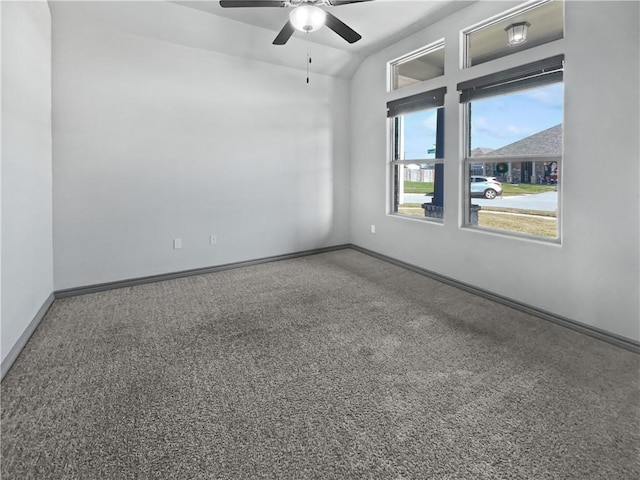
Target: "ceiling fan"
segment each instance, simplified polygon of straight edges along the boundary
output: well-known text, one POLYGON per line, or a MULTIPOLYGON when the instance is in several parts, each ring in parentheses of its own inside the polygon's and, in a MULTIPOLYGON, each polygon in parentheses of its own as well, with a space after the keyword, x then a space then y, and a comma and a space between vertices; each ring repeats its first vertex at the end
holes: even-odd
POLYGON ((245 0, 220 0, 220 6, 224 8, 267 7, 292 7, 288 21, 273 41, 273 45, 285 45, 296 30, 309 33, 318 29, 325 25, 349 43, 354 43, 361 39, 361 35, 330 13, 324 10, 319 6, 331 7, 364 2, 373 0, 245 0))

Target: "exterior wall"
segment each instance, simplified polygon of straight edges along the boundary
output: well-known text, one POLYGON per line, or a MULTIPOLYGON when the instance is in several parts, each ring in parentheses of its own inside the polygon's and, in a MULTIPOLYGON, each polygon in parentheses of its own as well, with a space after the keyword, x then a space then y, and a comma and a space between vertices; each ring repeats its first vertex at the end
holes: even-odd
POLYGON ((51 19, 47 1, 31 2, 2 2, 1 18, 2 24, 2 134, 1 229, 2 233, 1 256, 1 351, 4 374, 7 357, 53 291, 52 192, 51 87, 51 19))
POLYGON ((304 71, 231 56, 166 39, 219 37, 232 38, 238 23, 168 2, 95 4, 91 2, 53 3, 54 203, 55 290, 243 261, 347 243, 349 239, 348 80, 313 74, 307 86, 304 71), (135 28, 164 25, 157 38, 152 31, 136 32, 135 28), (175 238, 182 239, 182 249, 172 249, 175 238), (108 23, 96 14, 103 7, 108 23), (211 235, 218 237, 215 245, 209 244, 211 235), (130 31, 119 30, 125 24, 130 31))
POLYGON ((351 233, 352 243, 525 304, 636 341, 640 340, 639 181, 639 44, 639 2, 594 2, 566 1, 564 39, 466 69, 460 70, 460 31, 518 4, 503 2, 478 2, 440 21, 429 28, 367 58, 352 79, 352 100, 351 166, 352 170, 351 233), (457 83, 517 65, 560 54, 566 54, 563 180, 561 192, 561 245, 459 227, 462 222, 462 117, 456 89, 457 83), (388 215, 390 131, 386 117, 386 101, 445 86, 445 180, 444 221, 440 224, 388 215), (445 76, 391 93, 386 92, 386 62, 445 37, 445 76), (371 225, 376 225, 376 234, 371 234, 371 225))

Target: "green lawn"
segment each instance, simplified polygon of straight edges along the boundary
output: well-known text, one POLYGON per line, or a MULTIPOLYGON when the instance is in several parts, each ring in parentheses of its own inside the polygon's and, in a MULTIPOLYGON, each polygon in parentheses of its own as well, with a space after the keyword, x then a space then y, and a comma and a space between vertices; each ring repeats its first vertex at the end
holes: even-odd
POLYGON ((502 183, 503 191, 503 196, 511 196, 527 194, 534 194, 557 190, 555 185, 527 184, 516 184, 502 183))
MULTIPOLYGON (((514 209, 490 207, 483 208, 479 213, 479 226, 552 238, 555 238, 557 234, 557 221, 555 212, 529 211, 514 209)), ((424 218, 424 209, 417 203, 407 203, 399 206, 397 213, 424 218)))
POLYGON ((549 211, 533 210, 513 208, 503 207, 491 207, 483 206, 481 211, 490 212, 497 212, 517 214, 532 215, 544 217, 557 217, 556 211, 549 211))
POLYGON ((405 181, 404 184, 405 193, 432 193, 434 190, 434 182, 423 182, 405 181))
MULTIPOLYGON (((541 193, 556 190, 556 186, 551 185, 529 184, 514 184, 502 183, 503 191, 503 196, 510 196, 541 193)), ((405 193, 432 193, 434 190, 434 186, 433 182, 423 182, 405 181, 404 184, 405 193)))

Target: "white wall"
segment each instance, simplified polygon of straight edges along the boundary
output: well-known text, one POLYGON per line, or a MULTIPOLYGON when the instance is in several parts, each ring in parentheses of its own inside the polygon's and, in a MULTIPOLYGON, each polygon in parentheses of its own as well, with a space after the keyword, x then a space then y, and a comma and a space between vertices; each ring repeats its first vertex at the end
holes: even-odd
POLYGON ((639 93, 639 4, 635 2, 566 2, 565 39, 460 71, 460 31, 512 6, 517 3, 479 2, 441 21, 422 32, 367 58, 352 80, 352 128, 351 143, 352 161, 351 233, 352 243, 538 308, 636 341, 640 340, 639 309, 640 272, 639 253, 639 93), (455 84, 487 73, 490 68, 504 68, 558 54, 566 54, 563 180, 562 191, 562 245, 557 245, 460 228, 462 193, 461 119, 455 84), (437 224, 387 215, 388 166, 389 136, 385 115, 387 100, 443 86, 448 89, 445 101, 445 223, 437 224), (446 42, 445 77, 386 94, 386 62, 444 37, 446 42), (370 224, 377 226, 377 234, 370 234, 370 224))
POLYGON ((53 291, 52 226, 51 113, 51 20, 47 2, 2 2, 2 137, 1 228, 2 234, 1 255, 1 285, 2 289, 1 322, 1 346, 3 363, 14 346, 53 291))
MULTIPOLYGON (((226 55, 173 40, 181 35, 157 37, 148 32, 156 22, 190 30, 190 40, 206 38, 208 17, 174 4, 156 4, 155 18, 135 4, 122 2, 106 23, 82 17, 92 2, 53 3, 54 197, 55 290, 231 262, 350 242, 533 306, 636 340, 640 339, 639 314, 639 116, 638 2, 566 2, 566 39, 464 71, 459 70, 458 31, 512 5, 502 2, 480 2, 367 59, 349 85, 343 80, 314 74, 308 86, 301 71, 226 55), (558 53, 566 53, 565 147, 561 246, 459 229, 461 196, 460 119, 455 84, 482 74, 495 65, 507 67, 558 53), (447 85, 445 223, 440 225, 388 216, 386 207, 388 134, 384 106, 389 99, 443 85, 447 85), (446 77, 390 94, 386 93, 385 62, 442 37, 447 39, 446 77), (183 250, 172 250, 172 238, 183 238, 183 250), (218 234, 218 246, 207 245, 210 234, 218 234), (377 234, 369 234, 370 224, 377 224, 377 234), (500 261, 518 257, 518 264, 500 261), (593 193, 594 177, 600 187, 593 193)), ((2 359, 52 290, 49 82, 49 15, 45 3, 3 3, 2 18, 2 359)), ((234 22, 222 26, 216 18, 216 31, 238 27, 234 22)))
MULTIPOLYGON (((216 37, 220 37, 221 20, 205 13, 166 2, 110 4, 108 22, 102 22, 92 9, 104 7, 90 2, 52 3, 53 23, 54 244, 55 290, 241 261, 347 243, 349 239, 349 177, 348 154, 349 128, 349 81, 315 74, 307 86, 304 71, 231 56, 166 40, 181 37, 163 32, 159 39, 145 28, 156 23, 185 31, 185 38, 207 38, 215 19, 216 37), (183 248, 175 251, 172 246, 173 238, 182 238, 183 248), (218 245, 209 245, 209 235, 217 235, 218 245), (147 26, 137 33, 135 25, 147 26)), ((232 38, 237 22, 227 21, 228 38, 232 38)))

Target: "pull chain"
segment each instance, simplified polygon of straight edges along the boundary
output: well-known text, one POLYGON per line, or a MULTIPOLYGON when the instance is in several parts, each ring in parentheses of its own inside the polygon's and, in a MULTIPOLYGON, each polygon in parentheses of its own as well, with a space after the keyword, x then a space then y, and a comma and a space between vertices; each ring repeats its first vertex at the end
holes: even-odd
POLYGON ((309 65, 310 65, 312 61, 308 51, 309 33, 308 31, 307 34, 307 51, 306 58, 307 56, 306 69, 307 76, 306 79, 306 83, 309 84, 309 65))

